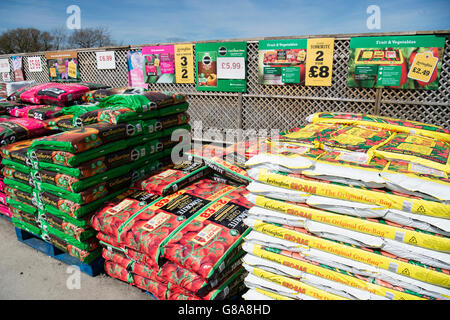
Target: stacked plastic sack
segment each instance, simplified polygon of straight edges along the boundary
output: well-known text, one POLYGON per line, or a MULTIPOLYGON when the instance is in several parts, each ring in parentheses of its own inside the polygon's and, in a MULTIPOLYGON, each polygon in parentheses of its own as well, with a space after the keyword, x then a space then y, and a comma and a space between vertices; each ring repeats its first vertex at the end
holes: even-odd
POLYGON ((0 119, 0 144, 2 147, 2 164, 0 187, 0 212, 11 218, 12 213, 7 202, 9 193, 13 191, 16 186, 12 186, 11 183, 17 180, 14 175, 22 176, 18 180, 19 183, 25 181, 26 186, 22 186, 22 191, 29 191, 28 174, 29 176, 29 167, 24 156, 20 150, 29 143, 31 139, 47 135, 51 133, 42 120, 46 119, 62 108, 58 107, 45 105, 30 105, 17 102, 5 102, 0 103, 1 114, 3 114, 0 119), (6 183, 10 185, 5 185, 4 180, 6 176, 6 183), (8 152, 12 151, 12 155, 8 152))
POLYGON ((367 115, 324 112, 312 115, 308 125, 287 131, 269 139, 270 147, 247 161, 248 173, 255 180, 247 187, 251 194, 246 198, 255 205, 250 209, 246 224, 253 229, 245 238, 243 264, 249 274, 245 281, 250 289, 243 298, 250 299, 374 299, 413 300, 450 298, 450 238, 450 182, 448 178, 450 159, 450 134, 447 129, 422 123, 367 115))
MULTIPOLYGON (((27 195, 29 201, 32 186, 28 181, 31 163, 26 161, 26 150, 30 145, 30 140, 52 134, 57 130, 58 133, 62 128, 48 125, 50 121, 65 109, 75 103, 82 102, 81 97, 91 89, 105 88, 106 86, 90 83, 68 84, 46 83, 37 85, 34 81, 20 86, 18 90, 9 95, 7 100, 0 102, 0 145, 4 146, 2 153, 7 166, 2 169, 2 177, 0 185, 0 211, 9 216, 14 205, 18 200, 16 192, 19 186, 23 196, 27 195), (6 172, 8 186, 3 185, 3 172, 6 172), (15 203, 6 207, 6 201, 15 203)), ((26 221, 32 223, 36 228, 36 207, 28 209, 27 205, 33 205, 30 201, 21 202, 28 210, 16 214, 14 221, 26 221), (26 211, 29 215, 24 215, 26 211)))
MULTIPOLYGON (((27 155, 31 164, 30 176, 33 183, 33 200, 37 208, 39 229, 34 229, 33 233, 87 264, 101 256, 101 249, 89 221, 93 213, 108 201, 128 190, 134 181, 156 170, 171 165, 170 151, 178 141, 172 141, 171 136, 176 129, 190 130, 188 114, 184 113, 175 113, 171 115, 157 119, 135 120, 114 124, 103 122, 98 122, 75 129, 65 131, 34 140, 27 149, 27 155)), ((166 105, 178 103, 172 96, 164 95, 166 105)))
MULTIPOLYGON (((225 177, 219 174, 205 163, 212 160, 217 161, 224 154, 236 150, 236 146, 224 148, 207 145, 194 152, 188 152, 191 158, 169 169, 137 181, 130 190, 121 196, 122 201, 114 200, 92 217, 92 226, 100 232, 96 235, 104 247, 105 269, 109 275, 149 292, 159 300, 218 300, 240 297, 246 289, 243 279, 247 276, 240 259, 244 253, 241 247, 244 237, 251 230, 242 222, 252 205, 244 197, 249 193, 246 189, 246 184, 241 183, 238 175, 225 177)), ((227 163, 225 167, 231 167, 231 163, 227 163)))

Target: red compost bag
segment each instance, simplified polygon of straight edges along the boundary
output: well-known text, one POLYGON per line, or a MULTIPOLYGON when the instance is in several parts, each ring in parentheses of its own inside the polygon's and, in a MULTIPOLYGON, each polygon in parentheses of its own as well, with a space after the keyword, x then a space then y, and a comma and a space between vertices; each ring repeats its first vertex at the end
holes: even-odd
POLYGON ((91 224, 94 229, 99 232, 98 237, 103 233, 112 238, 109 241, 105 239, 107 243, 116 244, 117 235, 117 231, 121 224, 134 214, 156 200, 161 198, 157 195, 138 190, 128 190, 110 201, 91 217, 91 224), (110 236, 116 236, 113 238, 110 236))
POLYGON ((124 253, 113 249, 103 249, 103 255, 104 259, 112 261, 120 265, 135 274, 151 279, 162 282, 167 282, 180 287, 199 297, 204 297, 224 280, 231 276, 242 264, 240 258, 244 252, 236 257, 226 268, 224 272, 218 278, 208 282, 198 275, 170 261, 166 261, 161 267, 149 266, 142 262, 142 261, 131 258, 128 252, 124 253))
POLYGON ((207 179, 203 179, 191 185, 170 195, 156 201, 146 207, 138 212, 119 226, 117 232, 117 238, 119 243, 124 242, 126 246, 133 249, 147 254, 158 263, 160 255, 162 242, 168 238, 177 229, 188 222, 204 208, 218 199, 236 189, 235 187, 227 185, 207 179))
POLYGON ((200 148, 195 148, 185 153, 190 159, 194 159, 196 161, 203 162, 214 171, 225 178, 230 179, 241 184, 249 184, 252 180, 248 175, 245 167, 245 163, 248 159, 248 156, 252 155, 255 151, 255 145, 249 141, 245 142, 240 142, 227 147, 223 147, 211 144, 209 145, 204 145, 200 148))
POLYGON ((204 164, 197 162, 184 162, 153 176, 136 182, 133 186, 133 188, 160 195, 165 196, 177 191, 190 184, 206 176, 211 171, 204 164))
POLYGON ((194 219, 179 229, 163 243, 163 256, 167 259, 180 265, 198 274, 203 278, 208 279, 213 278, 215 274, 223 271, 226 265, 240 249, 243 238, 251 229, 242 222, 248 213, 248 210, 252 205, 246 200, 245 195, 249 193, 243 185, 223 197, 200 210, 194 219))

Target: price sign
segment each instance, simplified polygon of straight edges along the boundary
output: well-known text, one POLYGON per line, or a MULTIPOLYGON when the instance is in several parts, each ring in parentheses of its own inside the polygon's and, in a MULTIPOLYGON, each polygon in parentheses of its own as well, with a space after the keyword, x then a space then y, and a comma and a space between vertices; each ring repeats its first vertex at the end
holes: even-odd
POLYGON ((425 52, 423 53, 418 53, 414 58, 414 60, 408 73, 408 78, 414 79, 419 81, 426 82, 430 81, 430 79, 437 65, 439 59, 433 56, 432 52, 425 52))
POLYGON ((68 76, 72 78, 77 78, 77 64, 72 61, 71 60, 68 64, 68 76))
POLYGON ((9 61, 8 59, 0 59, 0 72, 4 73, 5 72, 10 72, 10 68, 9 61))
POLYGON ((27 57, 28 66, 28 70, 31 72, 40 72, 42 71, 42 67, 41 58, 39 57, 27 57))
POLYGON ((176 83, 194 83, 194 63, 193 44, 181 44, 174 46, 175 62, 175 69, 176 83))
POLYGON ((97 68, 100 69, 114 69, 116 68, 115 57, 115 52, 113 51, 105 51, 103 52, 96 52, 97 68))
POLYGON ((241 57, 222 57, 224 58, 217 57, 217 79, 245 79, 245 58, 241 57))
POLYGON ((307 49, 305 83, 308 86, 331 86, 333 61, 334 45, 334 38, 323 38, 319 39, 308 39, 307 45, 307 49))

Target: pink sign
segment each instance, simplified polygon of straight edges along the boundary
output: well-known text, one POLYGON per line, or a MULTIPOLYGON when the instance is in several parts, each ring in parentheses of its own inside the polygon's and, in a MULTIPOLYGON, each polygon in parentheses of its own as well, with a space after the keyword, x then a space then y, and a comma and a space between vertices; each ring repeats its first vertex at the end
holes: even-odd
POLYGON ((144 58, 144 81, 147 83, 170 83, 175 82, 174 51, 174 45, 164 45, 162 46, 158 46, 142 47, 142 54, 144 58))

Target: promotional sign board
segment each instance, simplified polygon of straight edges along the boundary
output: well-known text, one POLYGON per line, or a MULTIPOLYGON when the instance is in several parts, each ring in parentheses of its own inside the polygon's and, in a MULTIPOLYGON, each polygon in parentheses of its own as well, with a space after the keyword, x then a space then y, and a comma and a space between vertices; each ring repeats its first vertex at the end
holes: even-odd
POLYGON ((78 62, 77 55, 77 51, 66 51, 64 52, 52 52, 46 53, 46 57, 49 70, 50 81, 63 82, 75 82, 80 81, 80 75, 78 62))
POLYGON ((113 51, 105 51, 101 52, 96 52, 97 69, 114 69, 116 68, 115 57, 115 52, 113 51))
POLYGON ((334 43, 334 38, 314 38, 312 39, 308 39, 307 44, 306 69, 306 73, 305 86, 331 86, 333 65, 334 43))
POLYGON ((196 80, 196 86, 198 91, 213 91, 236 92, 245 92, 247 88, 246 75, 246 68, 247 46, 246 42, 225 42, 223 43, 200 43, 195 45, 196 53, 196 63, 197 67, 196 80))
POLYGON ((142 67, 144 63, 143 55, 141 49, 136 51, 130 51, 127 53, 128 75, 128 87, 137 87, 148 88, 148 84, 144 83, 144 75, 142 67))
POLYGON ((143 62, 144 82, 149 84, 154 83, 175 83, 176 80, 175 75, 175 70, 174 49, 174 45, 164 45, 162 46, 151 46, 142 48, 143 62))
POLYGON ((307 39, 280 39, 278 40, 260 40, 259 43, 258 66, 258 81, 260 84, 271 85, 298 84, 304 84, 305 80, 307 39))
POLYGON ((3 73, 10 72, 10 67, 9 60, 7 59, 0 59, 0 72, 3 73))
POLYGON ((14 81, 24 81, 24 76, 22 68, 23 65, 22 60, 23 59, 22 56, 11 56, 13 73, 14 73, 14 81))
POLYGON ((193 44, 180 44, 174 46, 175 58, 175 67, 176 83, 194 83, 194 61, 193 44))
POLYGON ((443 55, 445 43, 445 37, 430 35, 417 35, 415 36, 394 36, 372 37, 362 37, 352 38, 350 42, 350 54, 348 66, 348 72, 347 85, 350 87, 369 88, 385 88, 437 90, 442 66, 443 55))
POLYGON ((28 71, 31 72, 42 72, 42 66, 41 57, 37 56, 35 57, 27 57, 28 67, 28 71))

